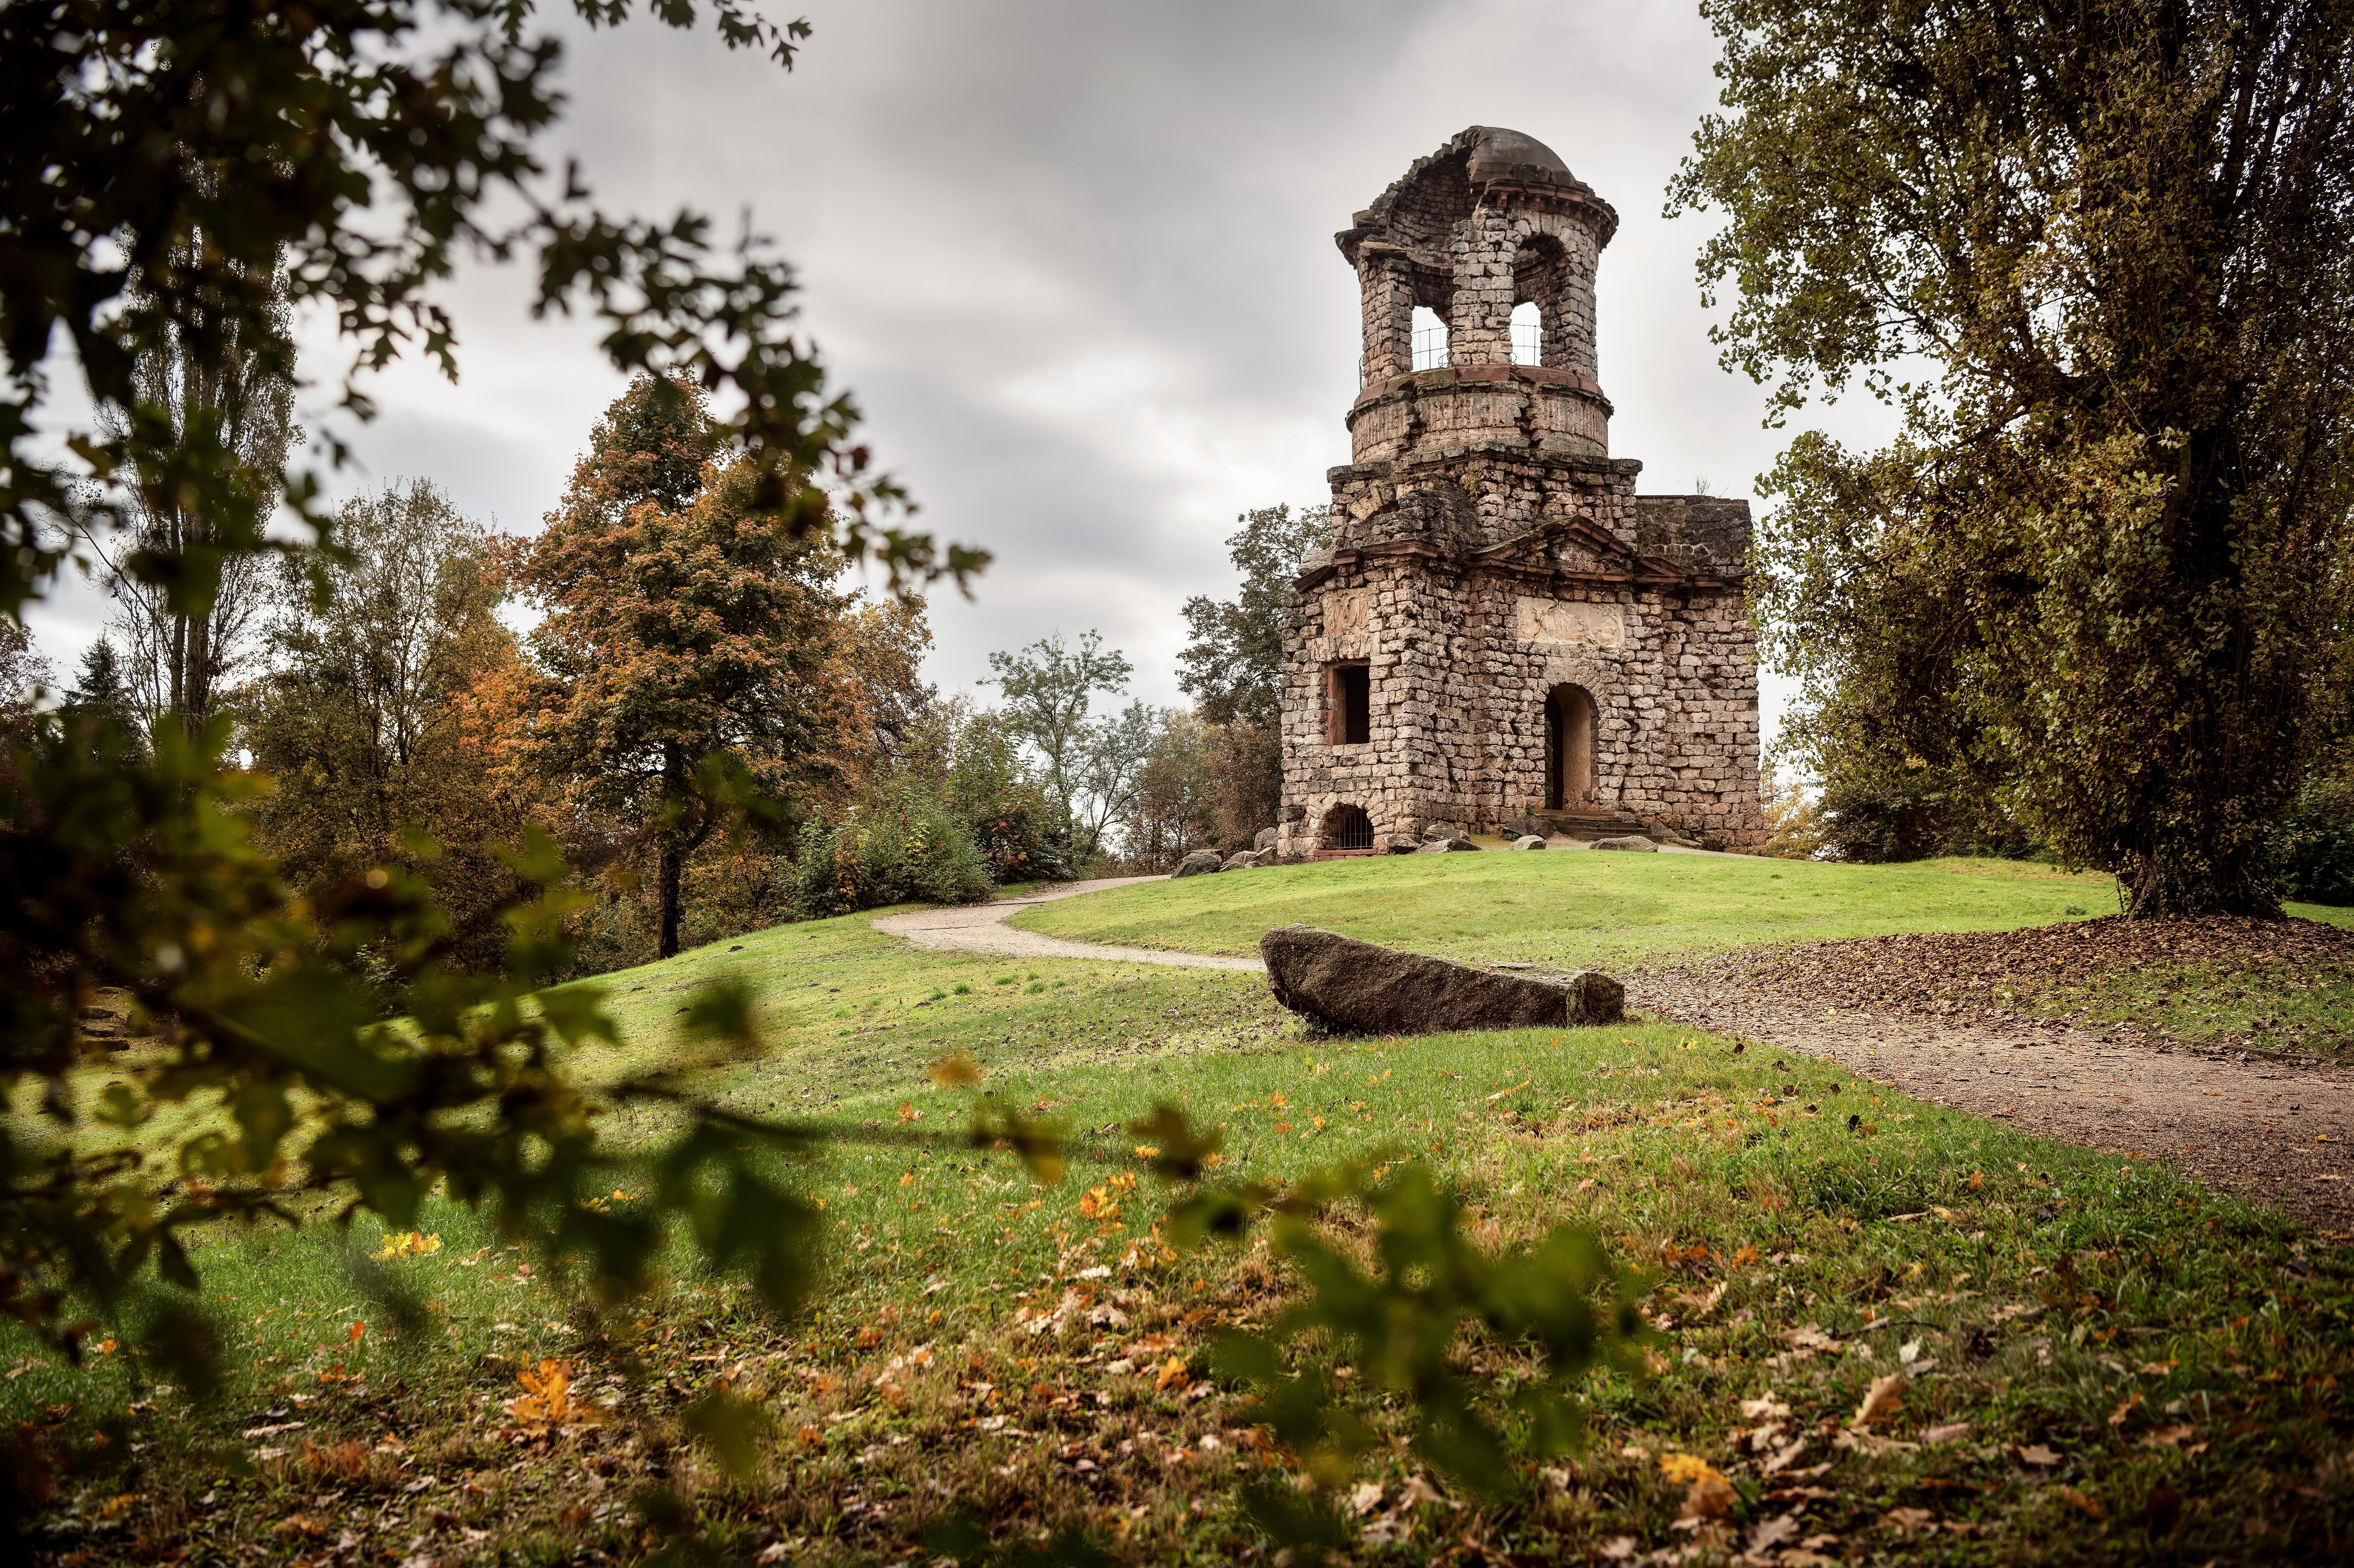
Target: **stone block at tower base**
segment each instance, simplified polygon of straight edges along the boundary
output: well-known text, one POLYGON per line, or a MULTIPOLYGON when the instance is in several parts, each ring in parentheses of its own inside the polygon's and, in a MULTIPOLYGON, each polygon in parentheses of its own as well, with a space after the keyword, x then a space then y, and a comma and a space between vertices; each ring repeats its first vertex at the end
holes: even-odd
POLYGON ((1390 949, 1312 927, 1296 925, 1269 931, 1262 938, 1261 949, 1274 995, 1283 1006, 1341 1029, 1366 1033, 1411 1034, 1463 1030, 1615 1024, 1624 1018, 1624 988, 1608 975, 1588 970, 1553 976, 1498 973, 1390 949))

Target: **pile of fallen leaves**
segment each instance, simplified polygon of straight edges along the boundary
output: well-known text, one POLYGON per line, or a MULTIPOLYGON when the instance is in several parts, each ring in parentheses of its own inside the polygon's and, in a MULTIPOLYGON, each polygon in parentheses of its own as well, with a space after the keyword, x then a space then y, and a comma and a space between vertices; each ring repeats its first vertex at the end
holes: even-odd
POLYGON ((2144 986, 2177 982, 2187 988, 2236 982, 2282 992, 2354 983, 2354 929, 2304 919, 2260 920, 2223 917, 2133 920, 2112 916, 2022 930, 1893 935, 1732 953, 1654 975, 1653 980, 1769 993, 1806 1005, 1966 1022, 1995 1016, 2057 1015, 2077 1010, 2108 983, 2127 979, 2144 986))

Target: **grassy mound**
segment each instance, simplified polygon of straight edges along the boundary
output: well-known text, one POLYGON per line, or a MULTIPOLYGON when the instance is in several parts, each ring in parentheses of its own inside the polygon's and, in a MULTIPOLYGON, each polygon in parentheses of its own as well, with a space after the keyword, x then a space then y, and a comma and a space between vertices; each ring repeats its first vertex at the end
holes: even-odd
POLYGON ((1210 953, 1252 953, 1265 930, 1290 923, 1310 923, 1372 941, 1468 960, 1540 960, 1576 965, 1627 967, 1738 947, 1898 932, 2007 929, 2115 912, 2112 880, 2009 861, 1944 860, 1897 866, 1863 866, 1748 858, 1552 851, 1350 859, 1141 885, 1043 904, 1014 917, 1015 926, 1060 937, 1210 953))
MULTIPOLYGON (((680 1274, 658 1299, 600 1306, 454 1205, 435 1210, 429 1249, 387 1249, 369 1222, 221 1236, 198 1249, 208 1306, 236 1370, 210 1403, 134 1377, 135 1317, 81 1370, 8 1341, 5 1403, 19 1447, 58 1467, 42 1545, 59 1562, 152 1561, 199 1543, 209 1561, 312 1562, 352 1537, 349 1561, 634 1561, 682 1529, 718 1561, 899 1562, 949 1513, 970 1513, 1005 1543, 1072 1526, 1124 1562, 1233 1562, 1263 1552, 1235 1502, 1239 1481, 1286 1468, 1209 1369, 1208 1339, 1224 1324, 1265 1322, 1295 1283, 1255 1246, 1172 1255, 1157 1232, 1167 1205, 1122 1127, 1165 1098, 1223 1128, 1225 1172, 1278 1182, 1342 1159, 1422 1160, 1467 1203, 1479 1245, 1510 1248, 1570 1223, 1658 1279, 1647 1309, 1663 1336, 1648 1377, 1596 1379, 1594 1441, 1500 1499, 1473 1500, 1392 1447, 1349 1493, 1360 1561, 1416 1563, 1475 1541, 1483 1553, 1575 1561, 1707 1544, 1801 1563, 1922 1551, 1952 1562, 2332 1559, 2354 1521, 2352 1272, 2343 1252, 2155 1168, 2038 1140, 1796 1060, 1661 1026, 1331 1042, 1304 1038, 1248 974, 914 952, 872 932, 859 917, 771 930, 606 980, 625 1039, 588 1074, 666 1060, 742 1109, 824 1117, 844 1131, 960 1126, 961 1101, 924 1075, 932 1058, 964 1049, 994 1089, 1064 1121, 1075 1158, 1063 1183, 1041 1187, 1002 1153, 834 1144, 795 1171, 829 1221, 822 1286, 807 1316, 772 1319, 731 1281, 680 1274), (756 979, 775 1047, 758 1060, 686 1064, 671 1029, 685 989, 716 966, 756 979), (758 1479, 730 1480, 695 1434, 697 1402, 719 1386, 758 1403, 766 1428, 758 1479), (520 1380, 550 1361, 590 1418, 549 1422, 520 1380), (1733 1483, 1680 1528, 1701 1465, 1733 1483)), ((1684 876, 1725 867, 1760 905, 1818 868, 1649 858, 1570 868, 1566 857, 1427 857, 1416 866, 1460 904, 1550 874, 1664 910, 1630 945, 1738 932, 1684 876)), ((2030 920, 2080 884, 1929 870, 1919 885, 2030 920)), ((1377 888, 1385 864, 1201 878, 1222 892, 1377 888)), ((1462 1362, 1506 1393, 1530 1370, 1525 1347, 1468 1339, 1462 1362)), ((1369 1396, 1364 1417, 1403 1436, 1405 1413, 1369 1396)), ((1134 942, 1139 932, 1073 920, 1070 934, 1134 942)), ((1451 928, 1416 945, 1466 951, 1477 932, 1451 928)), ((634 1111, 612 1123, 623 1144, 653 1128, 634 1111)), ((1362 1216, 1340 1211, 1335 1232, 1363 1241, 1362 1216)), ((1138 908, 1124 892, 1066 906, 1138 908)))

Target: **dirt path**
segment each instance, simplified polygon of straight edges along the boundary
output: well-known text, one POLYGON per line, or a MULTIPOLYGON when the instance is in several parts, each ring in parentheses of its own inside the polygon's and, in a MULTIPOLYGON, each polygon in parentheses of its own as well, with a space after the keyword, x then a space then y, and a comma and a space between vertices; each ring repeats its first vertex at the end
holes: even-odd
POLYGON ((2354 1221, 2354 1073, 2342 1066, 2214 1053, 2032 1021, 1943 1024, 1760 993, 1727 973, 1676 969, 1638 974, 1628 980, 1630 1007, 1772 1047, 1823 1058, 1925 1099, 2001 1119, 2031 1133, 2179 1163, 2210 1184, 2253 1200, 2273 1202, 2321 1228, 2343 1231, 2354 1221))
MULTIPOLYGON (((1925 1021, 1914 1011, 1849 1007, 1836 987, 1798 999, 1787 989, 1746 982, 1731 957, 1706 965, 1639 973, 1628 978, 1629 1007, 1778 1049, 1824 1059, 1924 1099, 2002 1120, 2031 1133, 2179 1164, 2212 1186, 2279 1205, 2308 1222, 2354 1240, 2354 1071, 2340 1065, 2196 1050, 2115 1030, 2094 1031, 2032 1020, 1925 1021)), ((1083 943, 1010 927, 1010 916, 1040 902, 1158 878, 1090 880, 983 906, 906 912, 875 919, 874 927, 921 948, 1027 958, 1074 958, 1260 972, 1257 959, 1083 943)))
POLYGON ((1031 896, 969 906, 931 908, 883 916, 872 922, 875 929, 907 938, 915 947, 933 950, 955 950, 1023 958, 1057 958, 1118 960, 1171 966, 1263 972, 1264 965, 1257 959, 1103 945, 1073 941, 1012 927, 1004 923, 1012 915, 1042 902, 1164 877, 1132 877, 1075 882, 1031 896))

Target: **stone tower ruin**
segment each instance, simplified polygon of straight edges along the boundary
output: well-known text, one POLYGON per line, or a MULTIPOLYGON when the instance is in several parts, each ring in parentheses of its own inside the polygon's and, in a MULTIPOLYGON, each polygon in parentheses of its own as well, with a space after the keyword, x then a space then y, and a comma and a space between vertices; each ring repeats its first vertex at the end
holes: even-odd
POLYGON ((1617 214, 1541 143, 1512 131, 1473 126, 1413 166, 1336 238, 1361 281, 1363 342, 1361 388, 1347 416, 1353 461, 1331 471, 1332 546, 1305 560, 1288 617, 1283 715, 1284 805, 1278 846, 1287 857, 1412 848, 1427 822, 1688 837, 1718 848, 1760 844, 1755 650, 1743 590, 1751 521, 1744 500, 1635 494, 1639 462, 1609 455, 1610 404, 1598 382, 1594 315, 1596 260, 1617 228, 1617 214), (1426 306, 1444 330, 1416 343, 1415 309, 1426 306), (1533 305, 1535 331, 1513 323, 1522 305, 1533 305))

